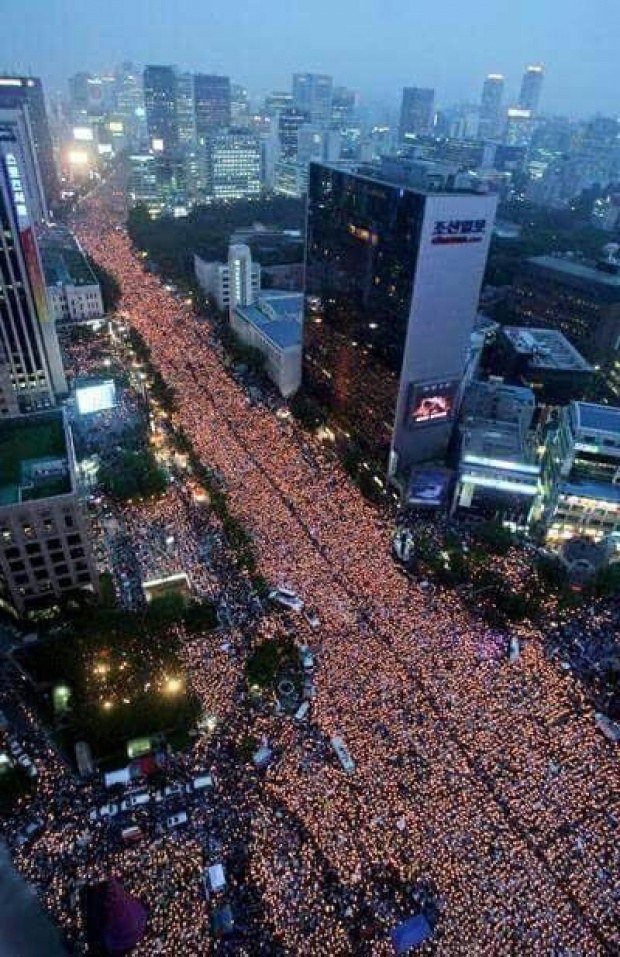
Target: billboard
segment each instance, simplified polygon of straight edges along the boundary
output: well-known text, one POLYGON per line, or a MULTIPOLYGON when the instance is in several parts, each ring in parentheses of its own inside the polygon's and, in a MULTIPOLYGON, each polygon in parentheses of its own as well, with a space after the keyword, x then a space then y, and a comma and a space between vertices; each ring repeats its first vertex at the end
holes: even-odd
POLYGON ((453 415, 458 387, 458 380, 442 380, 423 383, 412 383, 410 387, 410 395, 407 409, 406 424, 410 427, 417 427, 449 420, 453 415))
POLYGON ((76 397, 78 410, 81 415, 87 415, 114 407, 115 403, 115 382, 111 379, 104 381, 79 385, 76 390, 76 397))

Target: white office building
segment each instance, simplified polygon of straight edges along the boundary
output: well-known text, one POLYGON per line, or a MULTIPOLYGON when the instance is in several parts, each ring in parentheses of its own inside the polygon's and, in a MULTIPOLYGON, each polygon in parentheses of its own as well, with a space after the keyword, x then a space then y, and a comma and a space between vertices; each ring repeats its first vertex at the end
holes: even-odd
POLYGON ((229 254, 227 263, 205 261, 194 254, 194 269, 196 277, 204 293, 214 300, 220 312, 225 312, 238 303, 249 304, 255 300, 261 290, 261 266, 253 262, 249 247, 243 244, 234 244, 229 249, 229 254))

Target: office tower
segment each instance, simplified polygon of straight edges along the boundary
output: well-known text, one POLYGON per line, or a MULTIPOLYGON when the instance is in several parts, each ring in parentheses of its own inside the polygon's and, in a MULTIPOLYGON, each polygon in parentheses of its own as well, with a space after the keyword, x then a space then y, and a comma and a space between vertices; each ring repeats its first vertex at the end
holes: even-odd
POLYGON ((229 77, 203 74, 194 74, 194 88, 196 127, 196 132, 199 143, 204 144, 212 134, 230 126, 231 122, 231 89, 229 77))
POLYGON ((529 148, 532 139, 534 128, 533 115, 530 110, 519 107, 510 107, 507 112, 504 133, 504 141, 506 145, 511 146, 529 148))
POLYGON ((34 154, 26 115, 18 111, 1 110, 0 115, 0 218, 2 229, 0 237, 0 342, 4 366, 3 378, 10 377, 20 412, 34 411, 55 404, 57 396, 67 391, 55 326, 49 312, 42 266, 34 228, 42 219, 36 180, 29 169, 34 154), (14 119, 10 123, 7 116, 12 113, 14 119))
POLYGON ((59 198, 59 185, 46 109, 42 81, 36 77, 2 76, 0 80, 0 108, 23 109, 28 110, 34 148, 38 162, 46 203, 46 209, 52 208, 59 198))
POLYGON ((294 107, 290 107, 281 110, 278 115, 278 132, 280 144, 281 158, 288 161, 297 159, 298 149, 299 129, 309 121, 309 114, 294 107))
POLYGON ((434 117, 434 90, 426 88, 408 87, 403 88, 399 132, 399 140, 403 144, 408 138, 427 133, 432 129, 434 117))
POLYGON ((479 127, 478 135, 480 139, 491 139, 500 134, 502 114, 502 102, 504 91, 504 77, 499 74, 489 74, 485 80, 483 86, 480 108, 479 127))
POLYGON ((211 135, 207 147, 210 173, 209 180, 209 191, 214 200, 255 199, 261 195, 261 154, 260 143, 257 137, 245 130, 225 130, 211 135))
POLYGON ((146 142, 146 132, 143 88, 141 75, 130 62, 123 62, 116 73, 116 109, 124 125, 128 145, 134 148, 138 147, 142 142, 146 142))
POLYGON ((71 116, 73 123, 81 115, 87 115, 89 107, 89 87, 88 82, 91 76, 88 72, 79 72, 70 77, 68 82, 71 116))
POLYGON ((541 65, 531 65, 527 67, 522 79, 521 87, 518 106, 524 110, 528 110, 534 115, 538 111, 544 76, 544 67, 541 65))
POLYGON ((307 113, 310 121, 322 125, 327 125, 331 122, 332 99, 332 76, 308 73, 295 73, 293 77, 293 104, 297 110, 307 113))
POLYGON ((274 118, 281 111, 289 108, 293 106, 293 98, 292 94, 288 92, 275 91, 265 97, 264 108, 266 115, 274 118))
POLYGON ((411 464, 443 456, 448 443, 491 237, 497 197, 479 190, 470 178, 433 164, 384 160, 380 167, 361 167, 355 173, 324 164, 311 164, 308 198, 304 341, 304 382, 308 392, 327 408, 333 421, 368 457, 388 467, 390 476, 405 476, 411 464))
POLYGON ((160 211, 156 164, 156 156, 152 153, 138 153, 129 155, 128 193, 132 204, 145 204, 151 213, 155 214, 160 211))
POLYGON ((194 75, 189 72, 182 72, 177 74, 177 83, 176 102, 179 145, 183 148, 192 148, 197 144, 195 103, 194 98, 194 75))
POLYGON ((0 604, 10 607, 20 616, 37 606, 81 589, 98 591, 98 574, 90 546, 87 522, 79 496, 75 458, 70 430, 61 410, 53 410, 0 422, 0 604))
POLYGON ((331 121, 334 126, 341 129, 351 125, 355 122, 357 109, 358 109, 359 97, 355 91, 342 86, 334 87, 333 93, 331 121))
POLYGON ((250 118, 250 114, 247 89, 243 86, 238 84, 231 84, 231 125, 236 128, 248 127, 250 118))
POLYGON ((149 146, 157 152, 168 152, 177 148, 179 140, 177 117, 177 80, 175 71, 172 66, 149 65, 144 70, 143 77, 144 99, 149 146))

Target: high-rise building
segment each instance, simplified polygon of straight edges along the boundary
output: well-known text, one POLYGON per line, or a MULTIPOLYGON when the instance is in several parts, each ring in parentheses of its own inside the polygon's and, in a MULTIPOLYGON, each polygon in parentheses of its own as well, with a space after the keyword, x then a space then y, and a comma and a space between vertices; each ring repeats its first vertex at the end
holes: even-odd
POLYGON ((257 199, 261 194, 261 147, 257 137, 245 130, 225 130, 211 135, 207 148, 209 160, 209 190, 214 200, 257 199))
POLYGON ((483 85, 480 109, 478 134, 480 139, 491 139, 499 135, 501 129, 502 111, 502 102, 504 91, 504 77, 500 74, 489 74, 485 80, 483 85))
POLYGON ((289 92, 275 91, 265 97, 264 109, 267 116, 274 117, 281 111, 289 108, 293 106, 293 95, 289 92))
POLYGON ((177 76, 176 103, 179 145, 183 148, 192 148, 197 144, 196 128, 196 116, 194 96, 194 75, 189 72, 179 72, 177 76))
POLYGON ((294 107, 288 107, 279 111, 278 118, 278 132, 280 144, 280 151, 281 159, 285 161, 292 161, 297 159, 298 151, 299 131, 301 127, 309 122, 309 114, 294 107))
POLYGON ((236 128, 244 128, 248 126, 250 118, 248 95, 247 89, 243 86, 239 84, 231 84, 231 125, 236 128))
POLYGON ((296 109, 307 113, 310 121, 317 124, 326 125, 331 122, 332 102, 332 91, 333 81, 331 76, 319 74, 305 73, 295 73, 293 77, 293 103, 296 109))
POLYGON ((34 227, 43 221, 45 210, 41 208, 42 199, 39 187, 34 150, 27 113, 20 110, 0 110, 0 342, 6 377, 7 371, 21 412, 28 412, 54 405, 57 397, 67 391, 55 326, 48 307, 43 270, 34 227))
POLYGON ((196 132, 199 143, 203 144, 207 142, 210 136, 231 125, 231 87, 229 77, 215 75, 195 74, 194 79, 194 88, 196 127, 196 132))
POLYGON ((534 128, 534 118, 531 110, 518 107, 511 107, 507 110, 504 134, 504 142, 509 146, 522 147, 529 148, 532 139, 534 128))
POLYGON ((520 92, 518 106, 524 110, 528 110, 533 114, 537 113, 539 106, 544 76, 544 67, 541 65, 530 65, 526 69, 523 75, 520 92))
POLYGON ((40 171, 47 210, 59 200, 59 185, 46 109, 42 81, 36 77, 1 76, 0 81, 0 108, 11 108, 28 109, 33 141, 40 171))
POLYGON ((413 87, 403 88, 399 132, 399 139, 402 144, 409 138, 426 133, 432 128, 434 116, 434 98, 435 94, 433 89, 413 87))
POLYGON ((141 75, 130 62, 123 62, 117 71, 116 76, 116 107, 118 115, 123 123, 128 145, 135 148, 146 143, 146 132, 143 88, 141 75))
POLYGON ((336 128, 341 129, 348 127, 355 122, 359 101, 359 97, 356 91, 340 86, 334 88, 332 102, 332 109, 331 122, 336 128))
POLYGON ((177 117, 177 77, 174 68, 170 66, 150 65, 144 68, 143 80, 147 130, 149 139, 149 146, 156 152, 168 152, 177 148, 179 141, 179 135, 177 117))
POLYGON ((90 73, 81 71, 70 77, 68 83, 71 114, 71 118, 74 123, 80 115, 87 115, 89 108, 89 86, 88 82, 91 77, 90 73))
POLYGON ((411 464, 444 455, 449 439, 491 237, 497 196, 480 191, 471 178, 428 163, 406 163, 393 160, 352 172, 324 164, 311 164, 308 203, 306 262, 306 314, 304 328, 304 381, 307 389, 329 410, 333 421, 369 458, 388 466, 390 476, 405 476, 411 464))

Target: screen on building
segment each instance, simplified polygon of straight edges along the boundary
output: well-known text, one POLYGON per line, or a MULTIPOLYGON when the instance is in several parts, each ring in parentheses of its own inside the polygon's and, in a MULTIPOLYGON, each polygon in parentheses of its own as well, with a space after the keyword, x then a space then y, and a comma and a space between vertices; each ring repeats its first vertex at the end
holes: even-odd
POLYGON ((76 392, 76 397, 78 410, 81 415, 87 415, 114 407, 116 395, 115 385, 113 380, 107 380, 101 382, 86 384, 77 387, 76 392))
POLYGON ((450 419, 453 413, 457 388, 457 383, 453 381, 440 381, 430 383, 412 384, 408 406, 407 423, 413 427, 450 419))

